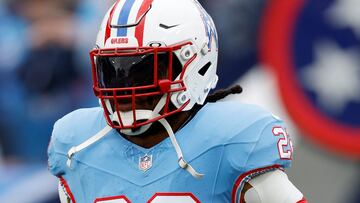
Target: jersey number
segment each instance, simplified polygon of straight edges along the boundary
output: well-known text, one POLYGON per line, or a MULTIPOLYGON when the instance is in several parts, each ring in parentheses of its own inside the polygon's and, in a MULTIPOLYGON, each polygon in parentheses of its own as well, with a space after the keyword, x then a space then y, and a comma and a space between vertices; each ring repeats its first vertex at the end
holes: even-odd
MULTIPOLYGON (((147 202, 148 203, 170 203, 168 202, 175 203, 202 203, 191 193, 157 193, 151 197, 147 202)), ((131 201, 124 196, 116 196, 114 197, 100 198, 96 199, 94 203, 131 203, 131 201)))
POLYGON ((279 155, 281 159, 292 159, 293 149, 293 145, 291 140, 289 136, 285 130, 281 127, 274 127, 272 131, 275 136, 279 136, 280 137, 277 143, 278 151, 279 151, 279 155))

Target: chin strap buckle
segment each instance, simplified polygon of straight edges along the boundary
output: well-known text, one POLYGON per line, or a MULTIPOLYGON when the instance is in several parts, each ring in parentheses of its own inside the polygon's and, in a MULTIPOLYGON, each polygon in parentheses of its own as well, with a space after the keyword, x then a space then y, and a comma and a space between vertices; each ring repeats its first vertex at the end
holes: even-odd
POLYGON ((179 166, 183 169, 187 171, 194 177, 198 179, 199 179, 203 178, 204 174, 199 173, 189 164, 182 158, 184 157, 180 157, 178 160, 179 166))
POLYGON ((71 165, 73 156, 77 153, 88 147, 98 141, 110 132, 112 129, 110 126, 106 125, 103 129, 98 132, 98 133, 86 140, 82 143, 76 146, 71 147, 68 152, 67 155, 67 163, 66 161, 67 166, 71 169, 71 165))
POLYGON ((181 168, 186 170, 187 166, 188 168, 188 163, 182 158, 184 157, 180 157, 178 161, 179 164, 181 168))
POLYGON ((69 168, 71 168, 72 159, 76 152, 77 152, 76 147, 73 147, 68 151, 67 156, 67 161, 66 163, 69 168))

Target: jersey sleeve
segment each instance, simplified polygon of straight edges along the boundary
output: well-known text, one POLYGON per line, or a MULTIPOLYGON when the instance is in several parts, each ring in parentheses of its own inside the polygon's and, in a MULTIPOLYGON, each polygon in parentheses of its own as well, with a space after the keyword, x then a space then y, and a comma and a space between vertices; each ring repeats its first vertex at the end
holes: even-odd
POLYGON ((223 170, 230 171, 236 176, 254 171, 260 171, 265 172, 261 169, 272 170, 275 168, 285 168, 290 167, 292 158, 293 150, 291 141, 286 131, 285 125, 282 121, 275 118, 270 115, 264 118, 258 120, 240 132, 226 145, 224 154, 225 162, 223 165, 223 170))
POLYGON ((270 166, 285 168, 290 167, 292 158, 293 150, 291 139, 288 134, 285 125, 281 120, 276 120, 275 118, 270 121, 266 123, 259 133, 260 135, 257 142, 253 145, 251 151, 248 156, 247 161, 244 167, 245 171, 249 171, 260 168, 267 167, 272 167, 270 166))
POLYGON ((271 116, 259 120, 237 135, 225 149, 226 159, 227 163, 223 166, 229 176, 229 182, 223 185, 233 185, 231 195, 232 202, 240 202, 240 195, 245 183, 257 176, 277 169, 290 167, 292 156, 292 145, 283 122, 271 116))
POLYGON ((60 141, 61 139, 61 127, 60 129, 57 121, 54 126, 50 142, 48 148, 48 168, 51 173, 56 176, 59 177, 65 174, 65 170, 64 166, 66 165, 66 154, 63 149, 65 148, 64 143, 60 141))

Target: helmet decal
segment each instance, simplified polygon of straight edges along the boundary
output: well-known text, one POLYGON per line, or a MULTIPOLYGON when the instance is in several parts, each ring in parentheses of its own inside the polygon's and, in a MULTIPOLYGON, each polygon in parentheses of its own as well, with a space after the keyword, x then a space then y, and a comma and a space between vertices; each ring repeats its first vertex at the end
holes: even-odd
POLYGON ((212 19, 208 13, 206 11, 200 4, 197 0, 194 0, 195 5, 196 5, 199 10, 201 14, 201 17, 203 21, 207 37, 208 37, 208 48, 210 51, 213 38, 216 40, 216 49, 218 49, 218 36, 217 31, 215 27, 215 25, 212 19))
POLYGON ((109 17, 107 22, 105 39, 103 40, 105 45, 107 41, 110 37, 126 37, 133 36, 137 39, 139 46, 142 46, 146 14, 150 11, 153 0, 117 0, 110 12, 109 17))

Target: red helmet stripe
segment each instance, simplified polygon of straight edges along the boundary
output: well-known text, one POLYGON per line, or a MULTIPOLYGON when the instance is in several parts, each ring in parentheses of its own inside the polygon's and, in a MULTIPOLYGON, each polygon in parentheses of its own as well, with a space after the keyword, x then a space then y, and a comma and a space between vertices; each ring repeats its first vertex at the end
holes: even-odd
POLYGON ((121 0, 117 0, 113 7, 112 8, 110 12, 110 14, 107 22, 105 34, 104 45, 105 45, 108 38, 110 37, 111 33, 111 20, 112 22, 114 12, 117 6, 120 1, 121 0))
MULTIPOLYGON (((143 46, 143 36, 145 23, 146 17, 146 15, 137 26, 135 30, 135 37, 137 38, 139 46, 143 46)), ((138 21, 141 16, 147 11, 153 1, 154 0, 144 0, 138 12, 136 21, 138 21)))

